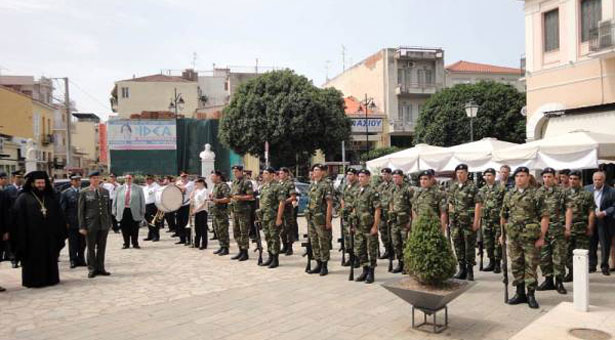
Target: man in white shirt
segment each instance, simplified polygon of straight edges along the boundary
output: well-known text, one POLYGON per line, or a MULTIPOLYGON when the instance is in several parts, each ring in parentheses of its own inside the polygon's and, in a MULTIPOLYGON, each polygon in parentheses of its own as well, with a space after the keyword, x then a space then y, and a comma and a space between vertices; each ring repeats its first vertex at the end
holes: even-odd
POLYGON ((161 223, 164 223, 164 219, 160 218, 157 219, 153 225, 152 222, 157 214, 158 210, 155 204, 156 197, 156 193, 160 190, 160 186, 155 180, 154 175, 146 175, 146 183, 143 188, 145 199, 145 218, 148 223, 148 234, 144 241, 150 241, 155 242, 159 241, 160 236, 159 232, 161 223))
MULTIPOLYGON (((116 178, 115 174, 111 173, 108 178, 108 181, 104 182, 101 186, 108 191, 109 191, 110 196, 113 204, 115 200, 115 193, 118 186, 119 188, 119 184, 116 180, 116 178)), ((119 225, 114 215, 112 215, 112 229, 115 233, 119 233, 119 225)))
POLYGON ((191 195, 194 188, 194 183, 188 179, 188 174, 184 171, 180 171, 180 179, 175 183, 178 188, 182 191, 183 195, 183 202, 181 207, 177 212, 177 228, 176 232, 180 239, 176 244, 190 245, 190 240, 189 229, 187 229, 189 220, 190 200, 191 195))
POLYGON ((204 178, 198 178, 195 182, 195 188, 191 194, 192 206, 192 214, 194 217, 195 232, 194 247, 202 250, 207 248, 207 229, 208 231, 207 222, 208 213, 207 210, 207 202, 209 195, 204 178))

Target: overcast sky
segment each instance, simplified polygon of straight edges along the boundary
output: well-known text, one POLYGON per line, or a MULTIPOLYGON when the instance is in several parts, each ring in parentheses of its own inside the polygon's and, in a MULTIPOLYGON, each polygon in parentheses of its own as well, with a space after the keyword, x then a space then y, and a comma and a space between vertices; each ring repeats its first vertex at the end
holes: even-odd
POLYGON ((355 63, 383 47, 420 46, 445 48, 445 64, 462 60, 517 67, 524 50, 523 1, 515 0, 402 0, 398 1, 336 0, 227 0, 221 1, 199 0, 100 0, 0 0, 0 74, 66 77, 71 79, 71 94, 80 112, 93 112, 105 118, 110 113, 109 98, 114 81, 157 73, 164 69, 180 70, 192 65, 195 52, 197 70, 211 70, 214 62, 218 66, 245 66, 244 71, 252 70, 258 57, 260 66, 289 67, 313 80, 316 85, 323 84, 327 72, 332 77, 342 71, 342 44, 346 49, 346 64, 355 63))

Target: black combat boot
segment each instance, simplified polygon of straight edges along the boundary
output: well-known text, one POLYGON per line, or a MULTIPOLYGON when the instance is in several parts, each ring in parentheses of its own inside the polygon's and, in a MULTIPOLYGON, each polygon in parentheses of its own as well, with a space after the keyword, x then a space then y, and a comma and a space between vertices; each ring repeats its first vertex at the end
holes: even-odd
POLYGON ((238 261, 245 261, 249 259, 248 252, 247 248, 246 250, 242 250, 242 254, 238 259, 238 261))
POLYGON ((77 267, 76 261, 71 260, 70 263, 70 268, 72 269, 77 267))
POLYGON ((220 247, 220 248, 213 252, 213 254, 218 254, 222 251, 223 247, 220 247))
POLYGON ((287 246, 287 248, 285 252, 285 256, 288 256, 293 255, 293 251, 292 242, 289 242, 287 246))
POLYGON ((485 268, 484 266, 483 271, 489 272, 494 270, 495 268, 495 262, 494 258, 489 258, 489 263, 485 268))
POLYGON ((495 262, 493 272, 497 274, 501 273, 501 264, 500 260, 499 260, 495 262))
POLYGON ((240 249, 238 253, 235 256, 231 257, 231 260, 237 260, 242 256, 243 252, 244 251, 240 249))
POLYGON ((569 268, 569 270, 568 274, 564 277, 563 282, 572 282, 573 280, 573 272, 572 268, 569 268))
POLYGON ((359 268, 360 266, 360 264, 358 258, 355 257, 353 265, 354 268, 359 268))
POLYGON ((260 266, 269 266, 273 261, 273 259, 274 255, 270 252, 268 252, 268 257, 266 261, 260 264, 260 266))
POLYGON ((553 280, 553 276, 547 276, 542 284, 539 285, 536 290, 539 291, 555 290, 555 288, 553 280))
POLYGON ((474 266, 469 264, 468 266, 467 264, 467 280, 470 281, 474 281, 473 267, 474 266))
POLYGON ((350 258, 347 258, 346 261, 345 260, 342 264, 343 267, 349 267, 351 264, 350 258))
POLYGON ((199 238, 194 237, 196 238, 193 239, 193 242, 194 248, 200 248, 200 242, 199 238))
POLYGON ((366 284, 370 284, 373 283, 375 278, 374 271, 375 268, 373 267, 369 267, 368 270, 365 281, 366 284))
POLYGON ((512 298, 507 301, 508 304, 513 305, 529 302, 527 296, 525 292, 525 284, 523 283, 516 286, 516 293, 512 298))
POLYGON ((328 273, 328 266, 327 268, 328 261, 323 261, 322 263, 322 267, 319 275, 322 276, 326 276, 328 273))
POLYGON ((404 264, 402 260, 398 260, 398 264, 397 265, 393 270, 392 272, 395 273, 400 273, 402 272, 404 268, 404 264))
POLYGON ((385 246, 385 252, 379 256, 379 259, 388 259, 390 255, 390 251, 389 246, 385 246))
POLYGON ((369 268, 368 266, 364 266, 363 268, 363 272, 354 280, 357 282, 361 282, 365 281, 368 274, 369 268))
POLYGON ((460 263, 458 272, 454 275, 454 278, 457 279, 465 280, 467 275, 466 268, 464 264, 462 263, 460 263))
POLYGON ((282 248, 280 249, 280 253, 286 253, 287 249, 287 242, 282 242, 282 248))
POLYGON ((533 309, 538 309, 539 307, 539 305, 535 298, 535 293, 534 289, 528 288, 527 298, 528 304, 529 307, 533 309))
POLYGON ((279 254, 278 254, 273 255, 272 253, 273 260, 271 262, 268 266, 268 268, 275 268, 279 266, 279 254))
POLYGON ((226 247, 224 247, 222 248, 220 253, 217 254, 220 256, 224 256, 229 254, 229 249, 226 247))
POLYGON ((563 285, 563 281, 561 277, 557 277, 556 280, 555 286, 556 290, 559 294, 567 294, 567 291, 563 285))
POLYGON ((317 266, 313 268, 313 269, 308 272, 308 274, 320 274, 320 273, 322 269, 322 262, 319 260, 317 260, 317 266))

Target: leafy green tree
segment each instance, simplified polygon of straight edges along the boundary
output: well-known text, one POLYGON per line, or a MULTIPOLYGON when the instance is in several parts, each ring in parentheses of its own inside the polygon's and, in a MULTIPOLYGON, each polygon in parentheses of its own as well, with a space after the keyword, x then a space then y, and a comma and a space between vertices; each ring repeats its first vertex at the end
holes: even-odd
POLYGON ((306 155, 313 155, 318 148, 326 153, 338 149, 341 142, 350 140, 351 122, 345 113, 342 93, 333 88, 321 89, 314 86, 305 76, 296 75, 291 69, 266 73, 239 86, 229 105, 225 108, 220 122, 219 137, 222 142, 239 154, 253 154, 264 158, 265 142, 269 142, 269 152, 271 164, 278 166, 295 164, 297 155, 304 160, 306 155))
POLYGON ((385 147, 373 149, 368 152, 365 152, 361 154, 360 158, 362 162, 368 161, 374 159, 402 150, 403 149, 395 146, 391 146, 393 147, 385 147))
POLYGON ((512 86, 491 81, 482 81, 475 84, 460 84, 443 90, 430 97, 423 106, 417 122, 416 133, 417 143, 424 143, 440 146, 450 146, 470 142, 470 120, 465 113, 465 104, 472 101, 479 106, 478 113, 473 122, 474 140, 479 140, 485 137, 493 137, 500 140, 521 143, 525 141, 525 129, 526 121, 520 112, 526 101, 525 93, 521 93, 512 86))

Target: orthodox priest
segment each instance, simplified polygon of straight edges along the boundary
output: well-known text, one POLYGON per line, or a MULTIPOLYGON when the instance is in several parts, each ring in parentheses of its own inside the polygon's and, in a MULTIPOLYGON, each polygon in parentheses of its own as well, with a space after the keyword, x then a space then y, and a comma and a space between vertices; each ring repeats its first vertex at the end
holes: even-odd
POLYGON ((16 256, 22 263, 22 285, 29 288, 50 286, 59 283, 58 259, 60 251, 64 246, 67 235, 66 223, 59 204, 46 172, 42 171, 34 171, 26 174, 26 181, 21 192, 14 203, 13 209, 15 216, 14 232, 11 232, 11 240, 14 245, 16 256))

